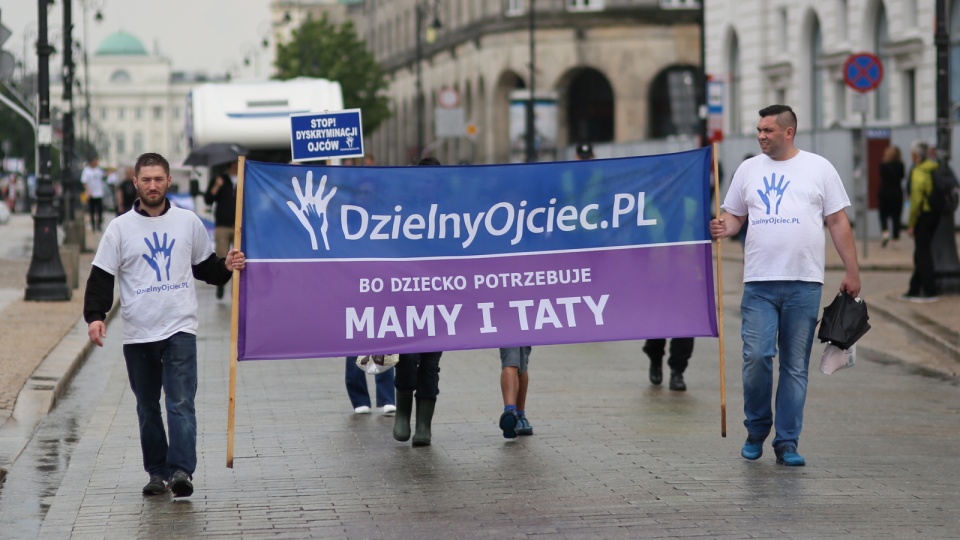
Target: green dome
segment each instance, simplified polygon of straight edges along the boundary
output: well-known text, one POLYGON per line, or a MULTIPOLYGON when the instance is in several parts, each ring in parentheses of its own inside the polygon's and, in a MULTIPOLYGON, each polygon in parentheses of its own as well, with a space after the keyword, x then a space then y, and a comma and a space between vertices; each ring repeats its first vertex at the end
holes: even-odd
POLYGON ((122 55, 129 56, 147 56, 148 54, 145 48, 139 39, 130 34, 122 32, 117 32, 103 40, 100 45, 95 54, 98 56, 118 56, 122 55))

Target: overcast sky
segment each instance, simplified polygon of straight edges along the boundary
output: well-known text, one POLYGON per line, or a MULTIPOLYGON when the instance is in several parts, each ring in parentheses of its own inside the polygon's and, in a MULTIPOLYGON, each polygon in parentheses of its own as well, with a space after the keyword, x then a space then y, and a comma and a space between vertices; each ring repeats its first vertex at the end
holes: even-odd
MULTIPOLYGON (((135 35, 150 53, 158 52, 171 60, 173 70, 204 71, 209 74, 224 73, 230 65, 239 66, 241 77, 255 77, 254 64, 244 68, 243 59, 249 49, 259 50, 258 74, 262 79, 269 75, 273 54, 273 42, 266 51, 259 46, 262 38, 270 35, 269 0, 73 0, 74 40, 84 42, 84 3, 88 6, 90 52, 95 52, 104 38, 120 30, 135 35), (94 9, 99 5, 104 21, 94 22, 94 9)), ((3 47, 19 60, 23 53, 25 30, 28 36, 27 51, 30 69, 35 69, 37 62, 34 43, 38 16, 38 0, 0 0, 0 22, 12 31, 12 35, 3 47)), ((51 34, 62 35, 63 0, 56 0, 47 15, 51 34)), ((61 62, 58 56, 51 62, 51 73, 59 73, 61 62)), ((62 36, 54 46, 60 49, 62 36)))

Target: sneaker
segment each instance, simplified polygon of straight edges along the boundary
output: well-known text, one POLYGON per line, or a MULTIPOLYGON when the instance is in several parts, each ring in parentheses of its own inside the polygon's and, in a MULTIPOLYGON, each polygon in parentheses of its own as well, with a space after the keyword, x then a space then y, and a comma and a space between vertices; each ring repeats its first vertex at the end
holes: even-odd
POLYGON ((748 460, 754 460, 758 459, 762 456, 764 437, 758 437, 748 436, 741 450, 741 456, 748 460))
POLYGON ((672 372, 670 378, 669 385, 669 389, 673 391, 686 391, 686 386, 684 381, 683 374, 678 372, 672 372))
POLYGON ((145 495, 159 495, 167 492, 168 486, 162 477, 157 475, 151 475, 147 484, 143 487, 142 492, 145 495))
POLYGON ((368 414, 371 412, 371 408, 368 406, 359 406, 354 409, 355 414, 368 414))
POLYGON ((796 448, 792 446, 783 446, 774 450, 777 456, 776 463, 787 466, 805 466, 805 458, 796 452, 796 448))
POLYGON ((517 432, 516 430, 519 420, 517 413, 513 409, 508 411, 504 411, 499 420, 499 427, 503 432, 504 438, 509 439, 517 438, 517 432))
POLYGON ((382 408, 382 414, 386 416, 392 416, 395 414, 396 410, 396 406, 391 404, 387 404, 389 405, 384 405, 382 408))
POLYGON ((170 487, 175 497, 188 497, 193 494, 194 489, 189 476, 186 472, 179 470, 174 473, 172 478, 170 487))
POLYGON ((525 416, 526 415, 519 415, 517 425, 515 430, 517 435, 526 436, 533 435, 533 429, 531 425, 525 416))

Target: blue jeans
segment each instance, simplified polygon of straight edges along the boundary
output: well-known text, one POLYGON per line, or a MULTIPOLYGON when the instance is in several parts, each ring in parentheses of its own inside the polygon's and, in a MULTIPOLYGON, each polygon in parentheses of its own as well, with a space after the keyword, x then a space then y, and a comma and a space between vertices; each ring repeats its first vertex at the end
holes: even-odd
MULTIPOLYGON (((345 373, 345 385, 351 403, 354 408, 361 406, 371 406, 371 402, 368 389, 366 372, 356 364, 357 356, 348 356, 346 360, 345 373)), ((394 379, 395 375, 395 368, 375 375, 377 401, 377 407, 382 407, 386 405, 395 405, 394 379)))
POLYGON ((742 318, 743 364, 742 373, 744 398, 745 426, 750 437, 766 438, 773 426, 776 433, 773 443, 774 448, 789 445, 797 446, 801 432, 808 377, 809 361, 821 298, 822 284, 812 282, 789 281, 745 282, 741 306, 742 318), (776 396, 776 421, 771 407, 773 390, 773 359, 779 348, 779 378, 776 396))
POLYGON ((196 335, 180 332, 162 341, 124 345, 123 350, 129 381, 137 402, 137 411, 144 468, 147 474, 170 478, 176 470, 182 470, 192 476, 196 469, 197 459, 196 453, 197 427, 195 408, 195 398, 198 385, 196 335), (165 433, 160 404, 161 389, 164 393, 169 433, 169 444, 165 433))

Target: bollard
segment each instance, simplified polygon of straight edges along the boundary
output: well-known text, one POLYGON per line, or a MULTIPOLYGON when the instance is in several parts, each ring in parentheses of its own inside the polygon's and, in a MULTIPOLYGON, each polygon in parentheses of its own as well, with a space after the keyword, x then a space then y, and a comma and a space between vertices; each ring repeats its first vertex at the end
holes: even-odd
POLYGON ((78 246, 80 252, 86 252, 85 237, 86 231, 82 214, 78 219, 65 221, 63 226, 64 230, 64 244, 73 244, 78 246))
POLYGON ((65 272, 67 286, 73 289, 79 289, 79 264, 80 246, 76 244, 64 244, 59 247, 60 258, 65 272))

